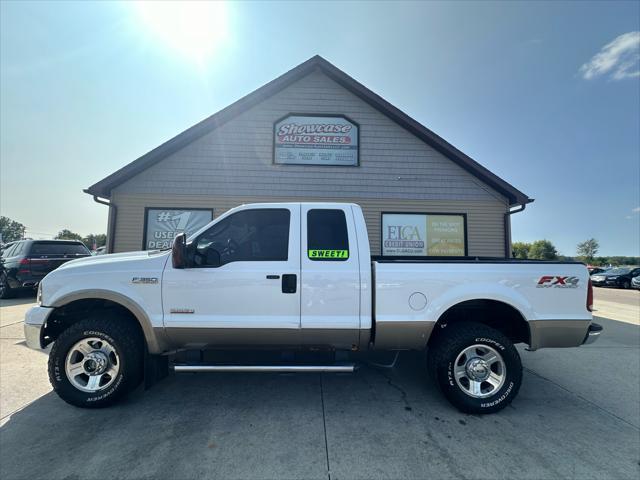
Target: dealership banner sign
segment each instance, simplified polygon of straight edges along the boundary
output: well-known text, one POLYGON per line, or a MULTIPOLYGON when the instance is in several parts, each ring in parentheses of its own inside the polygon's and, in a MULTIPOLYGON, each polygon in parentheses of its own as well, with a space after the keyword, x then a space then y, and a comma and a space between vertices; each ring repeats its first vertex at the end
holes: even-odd
POLYGON ((184 232, 189 236, 210 222, 213 216, 213 211, 210 209, 174 209, 148 208, 146 211, 144 241, 144 250, 171 248, 174 237, 180 233, 184 232))
POLYGON ((391 256, 466 256, 465 237, 465 216, 458 214, 418 214, 382 213, 382 255, 391 256))
POLYGON ((358 125, 344 117, 338 116, 290 115, 274 124, 274 163, 281 164, 325 165, 354 166, 358 165, 359 143, 358 125))

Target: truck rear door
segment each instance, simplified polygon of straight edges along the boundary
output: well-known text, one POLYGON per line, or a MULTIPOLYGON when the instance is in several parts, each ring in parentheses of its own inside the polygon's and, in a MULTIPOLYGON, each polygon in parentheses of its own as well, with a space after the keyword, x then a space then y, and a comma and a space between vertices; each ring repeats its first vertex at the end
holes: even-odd
POLYGON ((338 348, 351 348, 359 344, 360 314, 360 269, 354 220, 351 208, 347 205, 303 205, 301 211, 301 339, 303 345, 331 346, 338 348))

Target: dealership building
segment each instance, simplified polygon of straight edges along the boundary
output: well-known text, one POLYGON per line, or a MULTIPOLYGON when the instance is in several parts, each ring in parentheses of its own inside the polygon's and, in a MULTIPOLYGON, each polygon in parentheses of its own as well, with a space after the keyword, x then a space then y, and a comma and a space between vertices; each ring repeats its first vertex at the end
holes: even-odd
POLYGON ((363 207, 373 255, 458 256, 510 257, 510 217, 534 200, 494 174, 323 58, 316 56, 185 131, 85 190, 97 201, 108 206, 108 251, 116 252, 167 247, 177 232, 191 233, 234 206, 256 202, 353 202, 363 207))

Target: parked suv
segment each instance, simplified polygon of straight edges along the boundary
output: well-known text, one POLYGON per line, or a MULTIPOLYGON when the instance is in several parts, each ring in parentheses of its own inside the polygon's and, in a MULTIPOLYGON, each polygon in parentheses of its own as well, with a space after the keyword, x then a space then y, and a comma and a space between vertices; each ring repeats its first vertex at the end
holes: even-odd
POLYGON ((609 286, 628 289, 631 287, 631 282, 632 278, 640 274, 640 267, 619 267, 610 269, 602 273, 592 275, 591 280, 594 286, 609 286))
POLYGON ((91 256, 90 251, 81 241, 59 240, 22 240, 14 243, 2 251, 0 270, 0 298, 9 298, 20 290, 35 289, 42 278, 62 264, 74 259, 91 256))

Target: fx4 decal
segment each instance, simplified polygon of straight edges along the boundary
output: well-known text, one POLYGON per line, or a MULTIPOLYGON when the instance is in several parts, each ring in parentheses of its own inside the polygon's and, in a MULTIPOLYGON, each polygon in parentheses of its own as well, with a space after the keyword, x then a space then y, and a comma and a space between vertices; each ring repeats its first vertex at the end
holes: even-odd
POLYGON ((542 276, 538 281, 536 287, 539 288, 578 288, 579 278, 574 276, 542 276))

